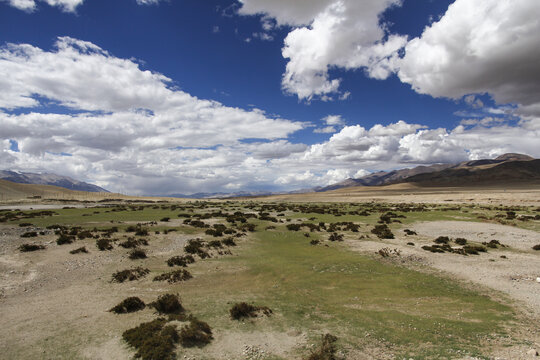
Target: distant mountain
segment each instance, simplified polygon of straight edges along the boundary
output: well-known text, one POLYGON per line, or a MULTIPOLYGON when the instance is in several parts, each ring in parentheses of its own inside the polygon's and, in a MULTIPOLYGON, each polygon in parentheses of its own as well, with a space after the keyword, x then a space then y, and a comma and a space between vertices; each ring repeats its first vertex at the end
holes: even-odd
POLYGON ((110 192, 98 186, 73 179, 69 177, 52 174, 43 174, 31 173, 17 172, 5 170, 0 170, 0 179, 22 184, 49 185, 65 188, 71 190, 90 192, 110 192))
POLYGON ((423 186, 458 186, 508 184, 516 184, 523 183, 540 185, 540 159, 522 161, 518 160, 514 160, 504 161, 500 163, 467 167, 450 168, 437 172, 427 173, 411 176, 401 182, 417 183, 423 186))
POLYGON ((487 159, 468 161, 455 164, 438 164, 427 166, 420 166, 413 168, 409 168, 387 172, 381 171, 356 179, 347 179, 341 182, 324 187, 313 188, 312 191, 321 192, 356 186, 381 186, 399 183, 410 182, 421 183, 425 185, 432 183, 432 185, 460 185, 461 181, 477 182, 481 181, 484 183, 506 180, 503 181, 537 181, 534 168, 535 162, 528 164, 529 161, 535 161, 535 159, 527 155, 513 153, 509 153, 500 156, 494 159, 487 159), (507 163, 517 163, 513 165, 506 165, 495 170, 485 171, 480 172, 473 176, 476 171, 502 165, 507 163), (515 171, 515 173, 503 175, 511 168, 515 171), (487 176, 492 178, 482 179, 487 176))
POLYGON ((284 194, 284 192, 255 191, 251 192, 247 191, 239 191, 241 192, 227 193, 220 192, 212 193, 196 193, 188 195, 184 194, 179 194, 159 195, 159 196, 179 198, 196 199, 221 199, 241 197, 260 196, 275 195, 280 194, 284 194))

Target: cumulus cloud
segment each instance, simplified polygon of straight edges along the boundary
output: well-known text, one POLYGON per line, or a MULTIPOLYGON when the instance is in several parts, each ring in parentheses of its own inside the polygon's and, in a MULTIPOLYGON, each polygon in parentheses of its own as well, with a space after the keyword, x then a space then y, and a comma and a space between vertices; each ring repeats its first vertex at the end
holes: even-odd
MULTIPOLYGON (((279 0, 264 1, 260 0, 243 0, 239 13, 245 15, 262 14, 266 17, 274 17, 279 25, 289 25, 294 27, 285 39, 282 54, 288 61, 282 81, 282 86, 285 92, 296 95, 301 100, 310 100, 316 97, 325 100, 333 100, 332 94, 339 94, 340 79, 330 79, 329 70, 334 67, 349 69, 364 68, 369 76, 379 79, 386 79, 393 71, 394 58, 397 57, 397 51, 405 45, 407 37, 395 35, 386 36, 384 29, 379 23, 379 15, 390 6, 400 5, 401 0, 368 0, 364 1, 348 0, 287 1, 279 0)), ((349 93, 341 93, 338 97, 345 100, 349 93)))
MULTIPOLYGON (((75 12, 76 8, 84 2, 84 0, 41 0, 39 1, 44 2, 51 6, 59 7, 62 11, 69 12, 75 12)), ((37 5, 35 0, 2 0, 8 3, 12 6, 25 11, 32 11, 36 9, 37 5)))
POLYGON ((519 104, 533 113, 540 114, 540 36, 540 23, 537 18, 540 13, 540 2, 535 0, 502 1, 498 0, 456 0, 440 20, 427 27, 420 37, 411 40, 405 47, 405 57, 396 61, 399 70, 398 74, 401 81, 409 84, 419 93, 439 97, 458 99, 467 94, 489 93, 500 104, 510 103, 519 104))

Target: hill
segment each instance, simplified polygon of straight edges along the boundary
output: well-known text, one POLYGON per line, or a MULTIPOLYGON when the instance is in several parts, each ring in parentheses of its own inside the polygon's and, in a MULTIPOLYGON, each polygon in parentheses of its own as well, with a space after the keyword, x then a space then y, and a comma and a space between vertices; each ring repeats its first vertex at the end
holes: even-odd
POLYGON ((109 191, 95 185, 73 179, 70 177, 47 173, 41 174, 33 173, 17 172, 6 170, 0 170, 0 179, 22 184, 50 185, 78 191, 93 192, 109 192, 109 191))
POLYGON ((454 164, 436 164, 428 166, 420 166, 413 168, 400 169, 387 172, 383 171, 373 173, 358 179, 347 179, 343 181, 329 186, 311 189, 316 192, 322 192, 357 186, 382 186, 406 182, 420 183, 424 186, 434 185, 457 186, 461 184, 460 177, 465 176, 469 185, 479 182, 487 184, 491 182, 517 181, 521 182, 532 181, 537 181, 536 174, 534 170, 530 168, 531 164, 527 165, 527 162, 536 160, 528 155, 509 153, 500 156, 494 159, 486 159, 467 161, 454 164), (513 163, 516 162, 515 167, 516 173, 504 175, 505 172, 512 172, 506 167, 498 168, 498 170, 477 173, 474 177, 472 174, 479 170, 485 169, 507 163, 513 163), (504 172, 498 175, 498 171, 504 172), (519 169, 523 166, 523 170, 519 169))

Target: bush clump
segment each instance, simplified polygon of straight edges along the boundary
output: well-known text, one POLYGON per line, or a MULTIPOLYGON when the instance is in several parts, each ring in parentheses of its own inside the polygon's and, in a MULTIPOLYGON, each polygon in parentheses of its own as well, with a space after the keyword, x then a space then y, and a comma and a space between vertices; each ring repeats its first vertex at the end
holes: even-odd
POLYGON ((141 249, 133 249, 133 250, 129 252, 129 258, 133 260, 142 259, 148 258, 145 250, 141 249))
POLYGON ((233 237, 229 237, 225 238, 221 241, 223 245, 228 246, 236 246, 236 243, 233 237))
POLYGON ((192 317, 190 321, 189 325, 185 325, 180 331, 179 336, 179 340, 182 346, 187 347, 192 347, 196 346, 201 347, 211 342, 213 338, 211 327, 205 322, 192 317))
POLYGON ((70 251, 70 254, 87 253, 88 253, 88 251, 84 246, 70 251))
POLYGON ((183 256, 175 256, 167 260, 167 263, 169 267, 178 266, 187 267, 187 265, 195 262, 194 256, 190 255, 185 255, 183 256))
POLYGON ((406 235, 410 236, 414 235, 418 235, 417 234, 416 232, 409 229, 405 229, 404 231, 406 235))
POLYGON ((383 225, 377 225, 370 231, 374 234, 381 239, 394 239, 394 235, 386 224, 381 224, 383 225))
POLYGON ((122 335, 123 339, 131 346, 137 349, 137 353, 135 354, 135 358, 140 358, 144 360, 168 360, 175 359, 175 348, 179 338, 175 327, 171 325, 165 326, 166 320, 162 318, 159 318, 150 322, 143 323, 136 327, 125 331, 122 335))
POLYGON ((448 244, 450 241, 449 237, 445 236, 440 236, 433 241, 437 244, 448 244))
POLYGON ((103 238, 101 239, 96 240, 96 245, 97 247, 100 251, 111 250, 114 248, 110 239, 105 239, 103 238))
POLYGON ((61 233, 56 241, 57 244, 59 245, 70 244, 74 242, 75 240, 75 236, 71 235, 66 235, 68 234, 61 233))
POLYGON ((32 244, 23 244, 18 247, 18 248, 20 252, 30 252, 40 250, 42 250, 46 248, 44 245, 32 244))
POLYGON ((148 245, 148 241, 145 239, 136 239, 132 237, 129 237, 128 239, 118 244, 120 246, 127 249, 128 248, 136 248, 141 245, 148 245))
POLYGON ((338 241, 343 241, 343 235, 341 234, 336 233, 332 233, 329 238, 329 241, 333 241, 331 242, 338 241))
POLYGON ((132 281, 137 280, 147 275, 150 271, 150 270, 145 268, 139 267, 135 268, 122 270, 117 272, 112 275, 112 281, 115 282, 121 283, 127 280, 132 281))
POLYGON ((462 246, 467 244, 467 239, 461 238, 456 238, 455 241, 455 243, 462 246))
POLYGON ((169 283, 176 283, 188 280, 192 278, 192 276, 190 272, 186 270, 182 269, 178 269, 180 270, 171 271, 173 272, 164 273, 155 277, 154 277, 153 281, 166 281, 169 283))
POLYGON ((180 313, 184 311, 184 309, 179 300, 179 296, 176 294, 163 294, 158 297, 158 299, 150 304, 149 305, 155 308, 158 313, 165 314, 171 314, 180 313))
POLYGON ((338 338, 330 334, 326 334, 322 336, 321 344, 316 351, 311 353, 309 357, 305 360, 335 360, 337 359, 335 355, 337 348, 335 344, 338 338))
POLYGON ((29 231, 31 232, 26 232, 20 235, 21 238, 25 238, 36 237, 38 236, 37 232, 33 231, 29 231))
POLYGON ((533 246, 532 249, 537 251, 540 250, 540 244, 533 246))
POLYGON ((140 298, 136 297, 128 297, 108 311, 113 312, 119 314, 130 313, 142 310, 147 306, 145 304, 140 298))
POLYGON ((233 305, 229 312, 230 312, 231 318, 236 320, 240 320, 244 318, 257 317, 257 312, 262 311, 264 315, 268 316, 272 314, 272 310, 265 306, 256 306, 243 302, 237 303, 233 305))
POLYGON ((480 245, 467 245, 463 247, 463 250, 466 254, 479 255, 480 252, 487 252, 487 250, 484 246, 480 245))

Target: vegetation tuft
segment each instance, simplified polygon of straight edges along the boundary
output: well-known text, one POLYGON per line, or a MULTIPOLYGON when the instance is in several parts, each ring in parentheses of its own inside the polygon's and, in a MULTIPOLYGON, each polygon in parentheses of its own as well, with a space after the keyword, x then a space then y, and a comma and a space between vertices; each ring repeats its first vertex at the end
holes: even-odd
POLYGON ((87 253, 88 253, 88 251, 84 246, 70 251, 70 254, 87 253))
POLYGON ((117 272, 112 275, 112 281, 115 282, 121 283, 127 280, 132 281, 137 280, 146 276, 150 271, 150 270, 145 268, 139 267, 135 268, 122 270, 117 272))
POLYGON ((20 252, 31 252, 39 250, 42 250, 46 248, 44 245, 32 244, 23 244, 18 247, 18 248, 20 252))
POLYGON ((309 356, 306 360, 337 360, 336 354, 337 348, 335 344, 338 338, 330 334, 326 334, 322 336, 321 344, 318 349, 309 356))
POLYGON ((130 313, 142 310, 147 306, 145 304, 140 298, 136 297, 128 297, 108 311, 113 312, 119 314, 130 313))
POLYGON ((164 273, 155 277, 154 277, 153 281, 166 281, 169 283, 176 283, 188 280, 192 278, 192 276, 190 272, 184 269, 178 269, 180 270, 171 271, 173 272, 164 273))
POLYGON ((144 360, 167 360, 176 359, 175 352, 176 344, 179 339, 178 334, 175 327, 171 325, 165 326, 166 320, 162 318, 159 318, 150 322, 143 323, 136 327, 125 331, 122 336, 125 341, 131 346, 137 349, 137 353, 135 354, 135 358, 140 358, 144 360))
POLYGON ((179 338, 180 343, 185 347, 195 347, 193 346, 201 347, 206 345, 212 341, 213 337, 211 327, 205 322, 192 317, 189 324, 184 326, 180 331, 179 338))
POLYGON ((175 314, 180 313, 184 311, 184 309, 179 300, 179 296, 176 294, 163 294, 158 297, 158 299, 150 304, 148 305, 155 308, 158 313, 165 314, 175 314))
POLYGON ((264 315, 269 316, 272 314, 272 310, 265 306, 256 306, 249 304, 245 302, 240 302, 242 303, 237 303, 233 305, 233 307, 229 310, 232 319, 239 320, 246 318, 257 317, 257 314, 260 310, 264 315))
POLYGON ((133 249, 133 250, 129 252, 129 258, 133 260, 142 259, 148 258, 145 250, 141 249, 133 249))

